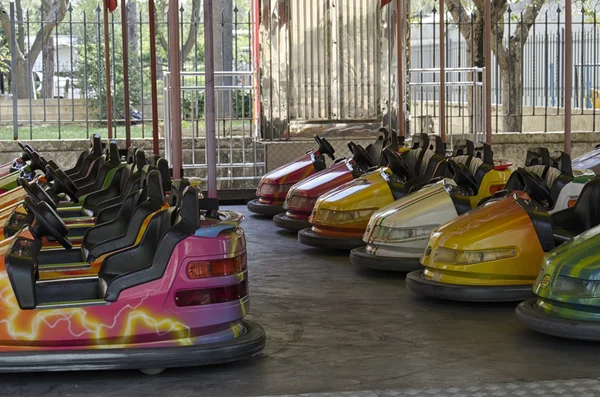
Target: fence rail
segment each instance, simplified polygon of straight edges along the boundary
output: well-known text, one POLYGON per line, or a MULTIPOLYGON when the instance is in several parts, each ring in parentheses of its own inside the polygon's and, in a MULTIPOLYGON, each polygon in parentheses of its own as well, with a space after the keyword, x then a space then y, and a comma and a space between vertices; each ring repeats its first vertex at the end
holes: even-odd
MULTIPOLYGON (((0 68, 0 139, 13 139, 12 128, 16 123, 20 137, 34 139, 85 138, 96 132, 106 134, 106 114, 102 27, 104 23, 100 6, 86 9, 70 6, 62 20, 60 15, 44 15, 43 10, 22 10, 23 20, 13 20, 17 28, 17 46, 24 55, 30 54, 38 31, 50 22, 58 22, 58 26, 37 56, 28 57, 25 65, 32 73, 25 73, 24 78, 12 81, 10 68, 0 68), (21 90, 16 107, 17 118, 13 118, 12 92, 21 90), (24 81, 26 88, 17 87, 24 81)), ((152 117, 149 60, 149 17, 144 3, 138 3, 137 9, 128 6, 129 50, 129 74, 131 103, 132 137, 152 137, 150 121, 152 117)), ((242 1, 229 10, 223 10, 216 24, 216 70, 235 71, 250 71, 252 24, 248 1, 242 1)), ((180 32, 182 44, 182 69, 186 71, 203 69, 203 21, 201 8, 194 10, 191 3, 180 8, 180 32)), ((111 86, 113 93, 114 137, 124 137, 122 49, 120 13, 112 13, 109 18, 111 62, 111 86)), ((163 75, 169 67, 168 55, 167 16, 159 9, 156 13, 159 96, 159 120, 164 121, 163 75)), ((11 45, 0 41, 0 48, 10 59, 11 45)), ((190 100, 183 102, 184 116, 189 116, 192 112, 190 100)), ((217 102, 218 109, 227 106, 226 102, 217 102)), ((184 118, 184 124, 190 123, 189 119, 184 118)), ((230 85, 236 85, 239 81, 232 81, 230 85)))

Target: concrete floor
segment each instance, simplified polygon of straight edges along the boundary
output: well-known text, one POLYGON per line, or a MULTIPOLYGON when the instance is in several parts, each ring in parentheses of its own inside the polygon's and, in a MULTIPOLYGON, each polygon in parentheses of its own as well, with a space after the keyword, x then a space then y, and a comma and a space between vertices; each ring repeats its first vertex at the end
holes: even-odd
MULTIPOLYGON (((248 216, 243 226, 247 233, 252 301, 250 318, 260 323, 267 330, 267 347, 261 355, 247 361, 213 367, 168 370, 160 376, 148 377, 136 371, 33 374, 7 375, 0 377, 0 395, 91 396, 168 396, 207 395, 247 396, 411 388, 462 387, 492 383, 597 378, 600 345, 568 341, 536 334, 522 327, 514 318, 514 304, 470 304, 439 302, 420 298, 408 292, 404 285, 404 275, 367 271, 351 266, 345 253, 323 252, 297 243, 296 236, 279 230, 269 220, 248 216)), ((245 207, 232 207, 246 213, 245 207)))

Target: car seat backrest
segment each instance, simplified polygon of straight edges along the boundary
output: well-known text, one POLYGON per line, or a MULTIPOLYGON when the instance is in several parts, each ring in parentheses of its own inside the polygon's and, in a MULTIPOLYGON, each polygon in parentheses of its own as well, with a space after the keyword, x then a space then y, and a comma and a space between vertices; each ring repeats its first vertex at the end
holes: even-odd
POLYGON ((166 229, 155 246, 153 251, 154 255, 150 263, 141 263, 138 269, 111 279, 104 278, 101 270, 100 274, 100 280, 99 285, 105 300, 110 302, 116 301, 123 290, 159 279, 163 276, 166 269, 169 263, 173 252, 178 243, 190 236, 194 234, 198 227, 200 218, 198 200, 198 190, 190 186, 184 192, 181 208, 176 211, 174 219, 170 218, 165 219, 166 222, 170 222, 172 226, 166 229))
POLYGON ((549 150, 543 147, 532 147, 534 148, 529 148, 526 154, 525 167, 533 166, 538 165, 551 165, 549 150))
POLYGON ((171 190, 171 178, 169 170, 169 165, 167 160, 163 158, 158 158, 155 163, 156 167, 160 173, 161 175, 163 185, 163 189, 166 193, 167 192, 171 190))
POLYGON ((190 185, 190 180, 183 178, 185 179, 181 179, 173 181, 172 184, 169 197, 169 205, 174 207, 175 206, 180 206, 183 198, 183 194, 186 188, 190 185))
POLYGON ((565 174, 569 176, 573 176, 572 166, 572 162, 570 156, 566 152, 560 151, 554 151, 551 156, 551 165, 561 171, 561 173, 565 174))
POLYGON ((138 149, 137 147, 132 146, 127 149, 126 162, 129 164, 135 163, 136 159, 136 153, 138 149))
POLYGON ((465 156, 473 156, 474 154, 474 145, 472 141, 465 139, 464 139, 457 141, 454 145, 452 155, 453 159, 454 157, 465 156))
POLYGON ((371 159, 372 166, 380 165, 382 160, 382 156, 383 150, 387 142, 387 141, 383 134, 380 134, 375 142, 369 145, 366 149, 371 159))
POLYGON ((417 170, 417 175, 424 175, 432 177, 436 167, 439 162, 445 158, 444 153, 445 153, 444 146, 440 137, 436 135, 432 135, 429 139, 429 144, 427 148, 424 152, 417 170))
POLYGON ((572 221, 579 223, 581 228, 581 232, 588 230, 596 226, 600 225, 600 205, 597 204, 600 203, 600 178, 597 177, 585 184, 579 197, 573 208, 571 210, 575 215, 575 219, 572 221))

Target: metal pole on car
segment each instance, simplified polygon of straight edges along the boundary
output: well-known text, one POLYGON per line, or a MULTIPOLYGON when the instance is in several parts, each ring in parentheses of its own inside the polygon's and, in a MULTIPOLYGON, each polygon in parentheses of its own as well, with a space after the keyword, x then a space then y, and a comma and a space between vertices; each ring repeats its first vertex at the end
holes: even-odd
POLYGON ((440 103, 439 107, 440 111, 440 119, 439 123, 440 131, 440 136, 443 143, 446 143, 446 81, 445 38, 445 23, 444 0, 439 0, 439 14, 440 18, 439 29, 439 40, 440 74, 440 103))
POLYGON ((397 49, 397 68, 398 112, 398 135, 402 137, 406 136, 405 125, 404 102, 404 82, 405 76, 403 64, 405 51, 404 33, 405 19, 404 0, 396 0, 396 7, 397 49))
POLYGON ((109 10, 107 2, 109 0, 104 0, 103 14, 104 16, 103 24, 104 28, 104 49, 105 65, 106 87, 106 96, 107 118, 108 140, 112 139, 112 110, 111 87, 110 57, 110 48, 109 31, 108 20, 109 10))
POLYGON ((488 145, 492 145, 492 6, 491 4, 492 0, 485 0, 484 19, 485 17, 483 41, 485 53, 484 57, 485 65, 485 141, 488 145))
POLYGON ((179 1, 170 1, 168 13, 168 26, 170 49, 169 47, 170 68, 171 88, 172 92, 171 99, 171 120, 172 142, 171 146, 172 150, 172 155, 173 179, 180 179, 182 175, 182 137, 181 106, 181 76, 180 72, 181 68, 179 32, 179 11, 178 9, 179 1))
POLYGON ((11 80, 13 99, 12 97, 13 107, 12 111, 13 115, 13 139, 18 141, 18 110, 17 75, 16 70, 17 66, 16 57, 16 38, 15 15, 15 5, 13 0, 11 0, 9 6, 11 33, 11 80))
POLYGON ((572 127, 571 123, 572 107, 572 67, 573 63, 572 42, 572 6, 570 0, 565 0, 565 84, 565 98, 564 103, 565 109, 564 113, 565 121, 564 151, 570 155, 571 153, 571 131, 572 127))
POLYGON ((214 64, 213 25, 213 4, 212 0, 204 0, 204 30, 205 52, 205 110, 206 114, 205 127, 206 151, 208 198, 217 198, 216 140, 215 137, 215 87, 214 64))
POLYGON ((492 27, 491 22, 491 0, 485 0, 484 15, 485 20, 484 25, 484 47, 485 53, 484 55, 485 69, 485 123, 486 143, 492 146, 492 106, 491 83, 492 81, 491 76, 492 68, 491 64, 492 56, 492 44, 491 31, 492 27))
POLYGON ((157 99, 158 95, 157 86, 157 70, 156 47, 156 37, 155 14, 155 4, 154 0, 149 0, 148 4, 149 14, 150 45, 150 58, 151 80, 151 88, 152 126, 153 148, 153 155, 159 155, 158 127, 158 106, 157 99))
POLYGON ((125 0, 121 0, 121 10, 122 50, 123 72, 124 112, 125 121, 126 143, 126 148, 131 147, 131 126, 130 122, 129 83, 128 60, 128 53, 129 47, 127 25, 127 15, 126 2, 125 0))

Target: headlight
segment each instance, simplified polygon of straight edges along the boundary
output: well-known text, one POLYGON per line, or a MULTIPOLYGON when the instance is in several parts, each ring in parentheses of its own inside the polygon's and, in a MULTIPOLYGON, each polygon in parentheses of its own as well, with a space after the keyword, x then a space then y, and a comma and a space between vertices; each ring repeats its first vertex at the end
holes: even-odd
POLYGON ((284 205, 284 209, 289 209, 289 208, 305 210, 309 212, 313 210, 315 204, 318 198, 303 197, 297 196, 292 196, 288 201, 287 197, 284 205))
POLYGON ((405 242, 430 239, 429 238, 432 232, 437 229, 438 225, 426 225, 426 226, 410 228, 387 227, 383 226, 376 226, 371 238, 374 241, 386 241, 405 242))
POLYGON ((264 183, 259 186, 257 192, 257 196, 261 197, 274 195, 280 193, 285 193, 290 189, 293 184, 270 184, 264 183))
POLYGON ((375 210, 371 209, 360 210, 356 211, 338 211, 322 209, 316 213, 316 216, 313 216, 313 221, 317 223, 328 224, 338 224, 358 222, 367 220, 368 221, 375 210))
POLYGON ((589 298, 600 297, 600 281, 587 280, 574 278, 566 276, 559 276, 554 285, 554 290, 558 293, 577 296, 585 298, 589 298))
POLYGON ((466 265, 491 261, 508 258, 516 256, 517 252, 515 248, 511 248, 495 250, 477 251, 468 251, 456 250, 443 247, 439 247, 435 249, 434 256, 434 261, 459 265, 466 265))

